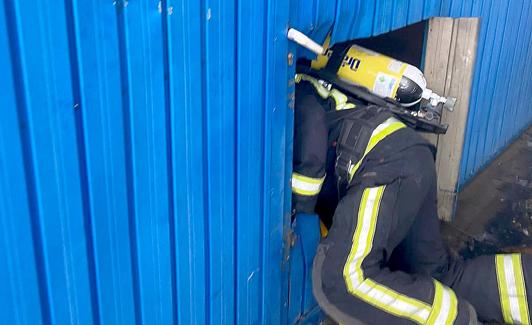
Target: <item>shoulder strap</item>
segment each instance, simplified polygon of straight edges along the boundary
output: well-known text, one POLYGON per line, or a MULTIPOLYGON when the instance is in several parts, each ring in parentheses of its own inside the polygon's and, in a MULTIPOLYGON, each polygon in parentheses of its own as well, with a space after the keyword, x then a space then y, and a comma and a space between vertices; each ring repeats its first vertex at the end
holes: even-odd
POLYGON ((338 138, 336 149, 337 155, 335 169, 338 182, 339 192, 346 188, 349 182, 349 172, 352 167, 362 159, 373 132, 379 125, 393 115, 389 113, 383 112, 381 107, 374 106, 370 106, 362 110, 364 113, 357 116, 352 116, 343 119, 339 137, 338 138))
POLYGON ((333 127, 341 121, 345 119, 351 119, 362 118, 366 114, 365 111, 367 109, 367 105, 359 104, 354 108, 342 110, 331 110, 326 113, 326 121, 329 128, 333 127))
POLYGON ((327 63, 327 64, 323 70, 328 72, 333 75, 336 75, 344 60, 347 53, 351 47, 351 43, 347 42, 334 44, 329 50, 326 50, 331 52, 331 54, 327 63))

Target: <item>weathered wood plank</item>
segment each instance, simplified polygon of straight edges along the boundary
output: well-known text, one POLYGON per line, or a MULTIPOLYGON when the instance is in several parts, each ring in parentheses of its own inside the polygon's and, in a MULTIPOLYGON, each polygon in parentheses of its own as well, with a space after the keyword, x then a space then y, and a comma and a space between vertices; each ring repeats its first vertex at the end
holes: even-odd
POLYGON ((451 220, 454 214, 456 202, 456 191, 457 187, 469 105, 469 100, 476 56, 479 24, 479 18, 461 18, 457 19, 439 17, 430 19, 427 38, 425 62, 425 74, 429 87, 437 93, 458 98, 454 112, 443 111, 441 119, 442 122, 450 125, 447 134, 438 136, 428 136, 429 141, 437 145, 438 149, 436 160, 436 167, 438 174, 438 212, 441 219, 451 220))
MULTIPOLYGON (((437 17, 429 19, 426 43, 424 73, 427 83, 432 90, 439 94, 443 94, 445 89, 445 84, 451 45, 451 41, 454 19, 446 17, 437 17)), ((428 140, 435 145, 437 145, 438 136, 430 133, 424 133, 423 136, 428 140)))
POLYGON ((438 152, 436 162, 436 167, 438 171, 438 186, 442 197, 447 197, 447 199, 442 199, 438 208, 441 219, 451 220, 455 211, 457 185, 459 181, 459 173, 467 121, 476 54, 478 38, 479 18, 460 18, 454 20, 453 31, 448 67, 445 82, 444 95, 456 97, 457 103, 453 112, 443 111, 441 121, 450 125, 447 134, 438 136, 438 152), (442 193, 454 193, 455 195, 448 195, 442 193))
POLYGON ((431 89, 437 93, 443 93, 445 89, 445 80, 449 59, 454 19, 446 17, 436 17, 431 19, 430 19, 428 28, 425 57, 424 74, 431 89))

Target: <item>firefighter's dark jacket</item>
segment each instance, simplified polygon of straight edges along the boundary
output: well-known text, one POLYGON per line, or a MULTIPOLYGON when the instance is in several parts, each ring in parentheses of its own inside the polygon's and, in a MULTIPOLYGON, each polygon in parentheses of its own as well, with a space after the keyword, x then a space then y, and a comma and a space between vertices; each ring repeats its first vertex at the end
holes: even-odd
MULTIPOLYGON (((435 153, 435 148, 428 142, 391 115, 383 111, 376 114, 372 112, 374 108, 356 99, 345 95, 322 83, 314 78, 301 74, 297 76, 294 139, 293 171, 292 178, 293 208, 294 212, 314 213, 318 199, 320 199, 320 209, 324 205, 331 206, 323 214, 330 214, 332 208, 336 205, 338 196, 335 175, 336 146, 343 120, 339 116, 348 110, 364 110, 383 125, 391 124, 388 128, 383 128, 382 132, 368 139, 381 141, 387 136, 394 132, 395 141, 392 146, 385 144, 379 146, 389 155, 402 151, 409 147, 419 145, 426 146, 431 152, 435 153), (325 186, 326 190, 320 191, 325 186)), ((381 156, 372 149, 357 162, 353 162, 353 166, 357 171, 350 176, 348 187, 360 183, 368 185, 384 181, 395 172, 385 168, 378 174, 367 174, 363 172, 366 162, 374 160, 381 156)))
POLYGON ((320 244, 313 265, 313 292, 321 308, 337 322, 343 324, 477 324, 477 313, 480 320, 514 324, 530 324, 532 269, 532 256, 522 254, 501 254, 481 257, 465 262, 450 257, 440 235, 436 199, 437 189, 433 147, 414 131, 393 116, 335 91, 330 85, 300 74, 296 79, 294 170, 292 181, 294 207, 297 212, 313 213, 319 196, 329 195, 318 207, 325 205, 329 215, 335 214, 328 235, 320 244), (350 111, 358 111, 368 115, 344 115, 368 117, 347 123, 332 118, 350 111), (341 149, 346 140, 362 145, 363 150, 341 149), (364 138, 365 130, 370 125, 371 134, 364 138), (339 159, 345 152, 350 153, 343 159, 339 159), (336 180, 344 178, 345 184, 336 180))

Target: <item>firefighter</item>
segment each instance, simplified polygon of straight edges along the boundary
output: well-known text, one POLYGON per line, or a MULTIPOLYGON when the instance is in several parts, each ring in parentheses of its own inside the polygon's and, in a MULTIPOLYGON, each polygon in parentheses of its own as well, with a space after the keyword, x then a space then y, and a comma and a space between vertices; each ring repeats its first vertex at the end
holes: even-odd
POLYGON ((335 86, 335 78, 323 79, 312 73, 299 73, 296 78, 295 129, 294 140, 293 205, 295 212, 314 213, 318 201, 328 203, 325 212, 335 208, 331 227, 319 246, 313 265, 313 290, 320 307, 335 321, 342 324, 476 324, 477 320, 516 324, 530 324, 532 269, 532 259, 530 255, 513 254, 484 256, 465 262, 450 257, 440 235, 436 201, 437 186, 434 160, 435 148, 410 127, 408 123, 384 108, 360 99, 335 86))

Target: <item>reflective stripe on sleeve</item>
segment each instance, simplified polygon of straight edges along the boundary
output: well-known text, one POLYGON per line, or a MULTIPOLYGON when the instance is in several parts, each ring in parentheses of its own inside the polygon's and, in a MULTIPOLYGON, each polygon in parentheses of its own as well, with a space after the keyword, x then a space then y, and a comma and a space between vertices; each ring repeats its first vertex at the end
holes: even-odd
POLYGON ((337 89, 331 89, 322 84, 322 81, 319 80, 308 75, 302 74, 296 74, 296 83, 299 83, 302 79, 312 84, 319 96, 324 99, 331 97, 334 99, 336 107, 334 109, 339 110, 351 109, 356 107, 356 105, 348 102, 348 97, 337 89))
POLYGON ((381 200, 386 186, 378 187, 368 188, 364 190, 358 212, 357 224, 353 237, 352 246, 343 270, 343 276, 349 293, 370 304, 386 312, 399 317, 407 318, 419 324, 452 324, 457 314, 457 299, 453 291, 435 281, 435 294, 433 306, 411 297, 404 295, 369 278, 365 278, 363 270, 361 266, 363 261, 371 252, 381 200))
POLYGON ((332 89, 329 94, 329 96, 333 98, 335 101, 336 106, 335 109, 338 110, 342 110, 351 109, 356 107, 356 105, 352 103, 348 103, 348 99, 346 95, 336 89, 332 89))
POLYGON ((529 313, 525 284, 523 274, 521 258, 521 254, 500 254, 495 256, 496 270, 500 301, 504 321, 509 324, 531 324, 529 313))
POLYGON ((313 178, 302 175, 294 172, 292 175, 292 191, 300 195, 307 196, 313 196, 319 194, 322 185, 325 178, 325 175, 321 178, 313 178))
POLYGON ((370 151, 381 141, 386 137, 391 134, 398 130, 406 127, 406 125, 395 118, 391 117, 377 127, 373 131, 367 146, 363 155, 361 159, 355 164, 350 167, 349 172, 349 180, 350 182, 356 172, 360 166, 363 160, 370 151))
POLYGON ((323 98, 323 99, 327 99, 328 98, 330 94, 330 90, 327 88, 316 79, 310 76, 303 74, 296 74, 296 83, 298 83, 302 80, 304 80, 311 83, 317 92, 319 96, 323 98))

